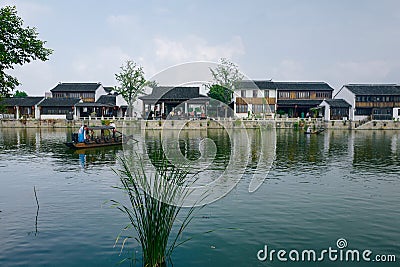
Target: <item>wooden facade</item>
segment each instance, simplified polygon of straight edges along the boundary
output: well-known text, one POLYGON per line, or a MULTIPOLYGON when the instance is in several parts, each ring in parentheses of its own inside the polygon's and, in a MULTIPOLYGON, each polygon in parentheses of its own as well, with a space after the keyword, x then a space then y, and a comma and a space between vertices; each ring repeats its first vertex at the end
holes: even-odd
POLYGON ((346 99, 350 103, 353 105, 351 117, 355 120, 362 120, 367 118, 379 120, 389 120, 393 119, 393 110, 396 108, 400 108, 400 85, 394 84, 347 84, 342 87, 336 95, 335 97, 346 99))
POLYGON ((333 88, 324 82, 275 82, 278 91, 277 110, 278 113, 289 117, 307 117, 307 113, 310 117, 311 115, 316 114, 310 110, 315 108, 325 99, 332 99, 333 92, 333 88))
POLYGON ((83 91, 79 92, 57 92, 53 93, 53 97, 56 98, 77 98, 82 99, 83 102, 95 102, 95 93, 93 92, 86 92, 83 91))
POLYGON ((104 89, 101 83, 61 83, 61 82, 54 87, 54 88, 50 90, 53 98, 76 98, 80 99, 84 102, 92 103, 96 101, 96 95, 99 90, 103 94, 108 93, 104 89))
POLYGON ((275 105, 276 103, 276 98, 265 98, 259 97, 261 98, 248 97, 250 98, 237 97, 236 100, 236 104, 242 105, 249 104, 255 104, 260 105, 264 104, 275 105))
POLYGON ((234 108, 237 116, 242 117, 254 116, 259 117, 273 117, 275 113, 276 109, 276 90, 274 82, 270 80, 244 80, 239 84, 235 90, 234 108))
POLYGON ((333 89, 331 90, 323 91, 303 90, 299 91, 299 90, 278 91, 278 99, 309 99, 316 100, 331 99, 332 97, 332 93, 333 89))
POLYGON ((355 107, 358 108, 389 108, 400 107, 400 102, 358 102, 356 101, 355 107))

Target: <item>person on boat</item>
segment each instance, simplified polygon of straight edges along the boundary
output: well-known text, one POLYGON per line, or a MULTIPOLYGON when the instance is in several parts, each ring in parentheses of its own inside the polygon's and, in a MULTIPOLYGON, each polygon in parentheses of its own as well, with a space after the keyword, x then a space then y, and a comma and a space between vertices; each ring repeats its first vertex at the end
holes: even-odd
POLYGON ((111 121, 109 125, 109 126, 113 127, 112 132, 112 136, 115 140, 116 127, 115 123, 113 122, 115 121, 111 121))
POLYGON ((78 142, 84 142, 85 138, 86 130, 87 129, 87 125, 82 125, 79 130, 78 133, 78 142))

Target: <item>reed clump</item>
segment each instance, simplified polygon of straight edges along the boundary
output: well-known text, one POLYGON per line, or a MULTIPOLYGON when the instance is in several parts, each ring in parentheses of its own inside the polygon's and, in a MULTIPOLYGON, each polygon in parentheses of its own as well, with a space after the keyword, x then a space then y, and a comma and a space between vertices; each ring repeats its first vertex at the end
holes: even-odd
MULTIPOLYGON (((166 266, 174 249, 188 240, 181 241, 181 237, 184 230, 193 218, 194 206, 188 209, 183 219, 179 221, 178 230, 174 237, 171 237, 173 226, 182 207, 179 203, 183 203, 184 199, 189 195, 189 181, 187 183, 188 169, 181 166, 171 166, 161 151, 152 156, 152 162, 157 164, 154 172, 147 171, 142 159, 138 154, 134 154, 130 157, 126 156, 120 159, 121 168, 115 172, 119 175, 122 186, 118 188, 125 192, 129 200, 127 205, 113 200, 119 210, 126 214, 131 223, 125 229, 133 229, 136 234, 134 238, 138 241, 142 249, 142 258, 143 266, 150 267, 166 266)), ((125 237, 122 243, 122 250, 126 241, 131 237, 125 237)), ((120 234, 115 243, 121 238, 120 234)))

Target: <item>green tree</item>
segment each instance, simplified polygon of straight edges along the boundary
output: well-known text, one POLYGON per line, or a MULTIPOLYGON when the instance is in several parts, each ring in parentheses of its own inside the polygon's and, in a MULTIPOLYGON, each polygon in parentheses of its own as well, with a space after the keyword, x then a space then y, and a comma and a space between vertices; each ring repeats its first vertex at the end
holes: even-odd
MULTIPOLYGON (((209 88, 208 96, 225 104, 228 105, 231 103, 233 95, 233 91, 237 88, 244 77, 239 70, 238 66, 232 62, 225 58, 221 58, 219 63, 215 69, 210 68, 210 71, 213 78, 212 84, 209 88)), ((227 117, 228 108, 224 106, 225 113, 225 117, 227 117)), ((217 117, 218 115, 219 104, 216 108, 217 117)))
POLYGON ((157 84, 153 81, 147 81, 144 76, 143 67, 134 62, 129 60, 125 65, 120 66, 121 72, 116 74, 115 73, 116 80, 119 82, 120 86, 116 87, 115 91, 123 97, 128 104, 128 116, 133 117, 133 103, 135 102, 139 95, 144 93, 144 89, 148 86, 153 87, 157 84))
POLYGON ((54 51, 44 47, 46 41, 41 41, 38 37, 38 33, 35 28, 28 27, 24 28, 23 25, 23 21, 17 14, 16 6, 6 6, 0 9, 0 96, 6 96, 20 84, 17 78, 5 73, 6 70, 12 69, 17 65, 22 65, 38 59, 44 61, 48 60, 49 55, 54 51))
POLYGON ((13 97, 18 98, 26 97, 28 96, 26 92, 17 90, 16 91, 13 96, 13 97))
POLYGON ((232 97, 232 91, 229 89, 217 84, 213 84, 209 89, 210 89, 207 95, 211 98, 219 101, 228 105, 230 104, 232 97))
POLYGON ((211 86, 208 95, 212 98, 216 99, 228 105, 231 103, 232 98, 233 94, 233 90, 238 87, 239 83, 243 80, 244 77, 239 70, 238 66, 232 62, 225 58, 221 58, 219 63, 215 69, 209 68, 213 78, 213 82, 211 86))

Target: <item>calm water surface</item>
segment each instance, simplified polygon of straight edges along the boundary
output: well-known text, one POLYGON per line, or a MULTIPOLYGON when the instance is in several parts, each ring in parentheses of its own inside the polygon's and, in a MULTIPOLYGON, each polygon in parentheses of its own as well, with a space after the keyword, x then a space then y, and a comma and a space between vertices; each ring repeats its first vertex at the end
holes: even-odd
MULTIPOLYGON (((363 132, 329 131, 317 136, 308 136, 289 130, 276 130, 276 156, 270 172, 261 187, 254 193, 247 192, 251 174, 244 175, 242 181, 226 197, 201 209, 184 235, 193 239, 175 250, 172 259, 174 266, 366 266, 398 266, 400 256, 400 131, 367 131, 363 132), (397 263, 334 262, 328 261, 313 263, 308 262, 284 263, 276 260, 261 262, 257 259, 256 253, 266 245, 271 249, 298 250, 313 249, 317 251, 331 247, 336 248, 336 241, 340 238, 346 238, 348 249, 371 250, 374 254, 393 254, 397 256, 397 263)), ((122 152, 118 147, 85 151, 77 153, 66 148, 64 143, 70 134, 62 129, 0 129, 0 266, 113 266, 133 252, 140 260, 140 249, 136 242, 131 241, 120 255, 121 244, 113 245, 117 236, 128 221, 116 208, 111 207, 107 201, 113 199, 122 200, 126 197, 113 187, 119 185, 119 179, 112 169, 118 169, 117 158, 122 152), (37 192, 40 209, 36 205, 34 186, 37 192)), ((218 175, 228 163, 230 155, 230 140, 222 131, 201 132, 200 137, 209 137, 216 142, 218 149, 215 160, 206 175, 218 175)), ((182 150, 186 155, 196 157, 199 134, 181 135, 182 150)), ((156 147, 160 143, 156 134, 148 136, 148 148, 156 147)), ((256 149, 259 142, 255 138, 251 149, 256 149)), ((136 138, 146 138, 138 131, 136 138)))

